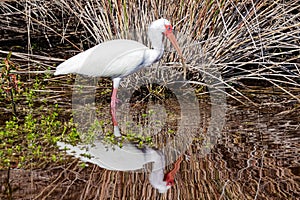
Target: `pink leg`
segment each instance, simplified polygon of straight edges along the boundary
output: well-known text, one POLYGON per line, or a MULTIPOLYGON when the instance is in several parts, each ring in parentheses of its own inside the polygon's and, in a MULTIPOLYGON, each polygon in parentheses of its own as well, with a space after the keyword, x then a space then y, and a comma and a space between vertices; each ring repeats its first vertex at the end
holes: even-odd
POLYGON ((116 110, 117 94, 117 88, 113 88, 113 90, 111 100, 111 110, 113 125, 116 126, 118 125, 116 118, 116 110))

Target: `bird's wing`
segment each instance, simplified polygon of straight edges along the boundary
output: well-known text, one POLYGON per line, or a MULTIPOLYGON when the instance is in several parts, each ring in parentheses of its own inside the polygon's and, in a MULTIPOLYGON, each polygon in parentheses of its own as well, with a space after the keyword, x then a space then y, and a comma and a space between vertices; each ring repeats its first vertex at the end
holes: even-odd
POLYGON ((142 44, 132 40, 112 40, 107 42, 106 42, 96 46, 93 50, 89 55, 89 58, 85 60, 82 67, 79 72, 79 73, 92 76, 113 77, 123 76, 130 71, 134 71, 137 66, 143 62, 144 51, 148 48, 142 44))
POLYGON ((143 62, 145 50, 148 49, 146 46, 138 42, 131 40, 113 40, 106 42, 102 43, 75 56, 67 60, 63 63, 58 66, 55 74, 76 73, 91 76, 113 77, 117 77, 126 75, 130 72, 131 73, 143 62))
POLYGON ((119 77, 123 77, 128 75, 136 71, 142 67, 145 60, 145 57, 146 53, 145 48, 137 48, 129 50, 128 50, 119 55, 110 61, 105 67, 105 68, 101 69, 101 74, 99 74, 99 76, 108 77, 114 77, 112 78, 119 77))
POLYGON ((143 152, 135 146, 130 144, 126 144, 121 148, 117 146, 112 147, 106 144, 101 141, 94 141, 93 145, 79 145, 73 146, 69 144, 62 142, 57 142, 57 146, 61 149, 66 151, 69 155, 72 155, 80 159, 85 162, 93 163, 103 168, 111 170, 115 170, 126 171, 143 169, 145 164, 150 161, 145 160, 146 153, 143 152), (84 155, 91 155, 88 157, 82 155, 84 155))

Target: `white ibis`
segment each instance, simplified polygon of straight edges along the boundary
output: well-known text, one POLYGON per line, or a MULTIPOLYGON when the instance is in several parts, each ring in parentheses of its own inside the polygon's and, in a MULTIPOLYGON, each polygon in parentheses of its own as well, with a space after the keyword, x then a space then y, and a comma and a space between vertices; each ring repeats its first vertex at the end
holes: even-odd
POLYGON ((170 40, 178 53, 182 57, 182 53, 175 38, 171 24, 168 20, 161 18, 151 23, 148 29, 148 36, 151 42, 153 49, 151 49, 140 43, 132 40, 125 40, 121 39, 108 41, 97 45, 72 57, 59 65, 56 70, 55 75, 74 73, 96 77, 111 77, 113 81, 113 90, 111 98, 111 109, 114 127, 118 125, 115 116, 115 109, 117 98, 117 90, 122 78, 156 62, 162 57, 164 51, 163 38, 164 35, 170 40))
POLYGON ((178 160, 174 165, 174 169, 165 175, 164 176, 165 159, 165 155, 161 151, 155 150, 151 148, 145 148, 141 149, 137 148, 134 144, 126 143, 121 149, 118 145, 113 147, 107 145, 100 140, 95 140, 92 145, 84 146, 82 145, 74 146, 61 142, 57 142, 58 147, 61 149, 66 149, 67 153, 81 159, 81 160, 85 162, 89 162, 99 166, 105 169, 111 170, 124 171, 130 171, 143 169, 147 163, 152 163, 152 170, 149 176, 149 180, 152 186, 157 189, 161 193, 165 193, 174 183, 174 177, 179 168, 180 163, 182 159, 178 160), (88 154, 91 156, 89 158, 82 156, 88 154))

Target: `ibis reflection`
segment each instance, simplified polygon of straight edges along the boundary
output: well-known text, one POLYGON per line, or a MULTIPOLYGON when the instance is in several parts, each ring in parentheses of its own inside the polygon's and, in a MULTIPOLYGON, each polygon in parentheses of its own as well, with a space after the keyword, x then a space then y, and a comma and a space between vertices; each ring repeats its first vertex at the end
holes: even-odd
MULTIPOLYGON (((139 148, 136 144, 130 143, 125 143, 121 148, 117 145, 109 145, 101 139, 96 139, 93 144, 72 146, 72 145, 61 142, 56 143, 60 149, 65 149, 68 154, 76 157, 82 160, 82 161, 91 163, 99 166, 105 169, 111 170, 126 171, 133 171, 145 169, 145 164, 152 163, 152 167, 151 172, 149 176, 149 180, 152 186, 157 189, 161 193, 165 193, 174 183, 174 177, 176 173, 179 169, 180 163, 182 159, 179 159, 174 166, 175 166, 173 170, 166 174, 164 173, 165 163, 165 156, 162 151, 147 147, 139 148)), ((120 136, 120 131, 118 126, 114 126, 114 132, 115 136, 120 136)))

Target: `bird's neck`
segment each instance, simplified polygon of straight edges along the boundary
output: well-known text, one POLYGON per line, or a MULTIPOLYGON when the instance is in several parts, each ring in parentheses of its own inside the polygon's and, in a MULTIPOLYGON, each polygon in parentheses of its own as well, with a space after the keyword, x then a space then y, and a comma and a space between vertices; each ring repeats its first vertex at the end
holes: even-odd
POLYGON ((162 40, 163 42, 163 37, 162 33, 151 29, 149 29, 148 36, 151 42, 151 44, 154 50, 158 51, 159 52, 163 52, 164 50, 164 46, 162 40))
POLYGON ((163 154, 160 152, 153 150, 149 150, 148 155, 146 156, 150 156, 147 158, 149 159, 153 162, 152 165, 152 171, 149 177, 150 182, 153 187, 161 191, 166 191, 169 187, 163 179, 164 177, 165 158, 163 154))
POLYGON ((152 45, 153 49, 148 49, 146 52, 146 59, 144 63, 144 66, 148 66, 156 62, 162 57, 164 50, 164 46, 162 40, 163 40, 163 36, 161 32, 158 32, 154 30, 150 29, 149 28, 148 36, 151 42, 151 47, 152 45))

